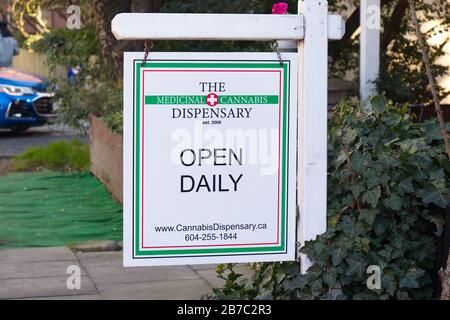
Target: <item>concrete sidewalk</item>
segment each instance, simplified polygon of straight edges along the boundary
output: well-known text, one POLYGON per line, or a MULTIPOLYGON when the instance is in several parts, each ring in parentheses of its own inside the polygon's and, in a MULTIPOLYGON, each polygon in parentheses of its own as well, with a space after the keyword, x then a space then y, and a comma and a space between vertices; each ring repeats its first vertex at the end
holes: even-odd
MULTIPOLYGON (((221 287, 225 282, 217 278, 214 265, 178 266, 166 267, 122 268, 122 252, 75 253, 64 247, 57 248, 39 248, 4 250, 0 250, 0 299, 90 299, 94 300, 125 299, 199 299, 202 294, 209 293, 213 287, 221 287), (78 265, 81 270, 81 289, 68 290, 66 283, 69 276, 66 272, 70 265, 78 265)), ((238 265, 235 270, 249 277, 252 272, 248 265, 238 265)))

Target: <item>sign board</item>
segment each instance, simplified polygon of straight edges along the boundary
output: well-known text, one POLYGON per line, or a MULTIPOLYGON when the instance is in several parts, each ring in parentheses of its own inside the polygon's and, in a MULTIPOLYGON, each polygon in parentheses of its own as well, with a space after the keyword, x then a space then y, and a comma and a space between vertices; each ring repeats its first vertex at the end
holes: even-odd
POLYGON ((143 53, 125 53, 124 65, 124 266, 135 266, 295 260, 296 159, 297 113, 297 53, 283 55, 283 62, 278 61, 276 53, 151 53, 147 62, 143 63, 143 53))

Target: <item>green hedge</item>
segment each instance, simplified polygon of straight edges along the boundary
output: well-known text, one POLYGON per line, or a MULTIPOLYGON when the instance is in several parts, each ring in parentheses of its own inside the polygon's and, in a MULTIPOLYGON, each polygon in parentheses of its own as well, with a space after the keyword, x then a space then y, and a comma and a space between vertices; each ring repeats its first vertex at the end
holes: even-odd
POLYGON ((42 147, 32 147, 12 159, 12 168, 16 171, 32 171, 46 169, 60 171, 89 171, 90 167, 90 156, 89 145, 83 144, 76 140, 70 142, 66 141, 56 141, 42 147))
POLYGON ((258 265, 255 276, 251 279, 242 280, 239 274, 234 273, 232 264, 218 266, 218 275, 228 280, 224 289, 214 289, 214 295, 208 298, 221 299, 407 299, 433 298, 433 290, 431 278, 437 254, 437 237, 443 232, 444 216, 439 209, 447 206, 450 164, 444 152, 443 141, 436 121, 428 121, 421 124, 414 123, 405 108, 394 106, 383 97, 376 97, 372 102, 375 111, 367 113, 360 110, 359 103, 342 102, 332 110, 329 122, 328 183, 328 225, 327 232, 306 244, 302 250, 315 262, 306 275, 299 275, 299 263, 264 263, 258 265), (369 265, 378 265, 381 269, 381 290, 368 290, 366 283, 368 276, 366 270, 369 265))

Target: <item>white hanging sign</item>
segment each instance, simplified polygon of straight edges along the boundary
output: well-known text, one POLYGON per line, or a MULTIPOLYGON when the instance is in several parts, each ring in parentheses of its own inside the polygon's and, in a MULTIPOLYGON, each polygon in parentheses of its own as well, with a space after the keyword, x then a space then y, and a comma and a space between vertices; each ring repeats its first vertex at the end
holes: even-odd
POLYGON ((143 63, 143 53, 125 53, 124 106, 124 265, 135 266, 295 260, 295 242, 297 99, 297 54, 283 54, 282 64, 274 53, 151 53, 149 61, 143 63))

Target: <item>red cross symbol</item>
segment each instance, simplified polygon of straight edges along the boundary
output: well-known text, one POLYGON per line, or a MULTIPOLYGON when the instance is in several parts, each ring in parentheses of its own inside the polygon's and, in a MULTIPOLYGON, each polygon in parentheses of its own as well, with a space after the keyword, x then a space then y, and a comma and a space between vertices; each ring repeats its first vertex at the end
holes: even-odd
POLYGON ((214 93, 209 93, 206 98, 206 102, 208 106, 212 107, 217 105, 219 100, 218 95, 214 93))

